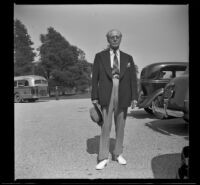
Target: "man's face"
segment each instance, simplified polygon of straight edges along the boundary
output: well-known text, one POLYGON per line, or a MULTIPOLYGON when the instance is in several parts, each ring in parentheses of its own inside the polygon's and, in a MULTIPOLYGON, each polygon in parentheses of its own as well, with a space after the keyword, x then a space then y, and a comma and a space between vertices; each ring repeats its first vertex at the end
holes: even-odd
POLYGON ((119 32, 115 30, 113 30, 110 34, 109 38, 108 36, 108 41, 110 45, 111 48, 114 49, 118 49, 121 42, 121 37, 119 32))

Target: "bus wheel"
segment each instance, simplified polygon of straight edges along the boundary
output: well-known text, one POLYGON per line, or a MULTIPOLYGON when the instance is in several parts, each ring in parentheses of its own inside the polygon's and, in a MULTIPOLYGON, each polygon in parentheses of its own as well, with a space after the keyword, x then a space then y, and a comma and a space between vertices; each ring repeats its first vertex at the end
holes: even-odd
POLYGON ((20 95, 19 94, 15 94, 15 98, 14 96, 15 100, 15 102, 18 103, 22 102, 22 99, 20 95))

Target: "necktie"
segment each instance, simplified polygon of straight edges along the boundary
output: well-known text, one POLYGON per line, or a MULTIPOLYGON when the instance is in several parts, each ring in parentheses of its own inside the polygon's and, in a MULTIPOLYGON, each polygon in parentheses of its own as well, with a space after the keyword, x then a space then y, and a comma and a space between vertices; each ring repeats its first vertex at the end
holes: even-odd
POLYGON ((114 53, 113 66, 113 72, 112 70, 113 76, 115 74, 119 74, 119 69, 118 64, 119 66, 118 61, 117 55, 115 50, 114 49, 114 53))

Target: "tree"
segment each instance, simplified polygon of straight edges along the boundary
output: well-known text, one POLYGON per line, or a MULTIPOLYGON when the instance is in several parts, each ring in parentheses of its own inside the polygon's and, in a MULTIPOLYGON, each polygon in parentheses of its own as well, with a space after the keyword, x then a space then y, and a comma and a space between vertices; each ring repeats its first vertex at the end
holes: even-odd
POLYGON ((40 57, 40 63, 38 66, 38 71, 42 72, 49 82, 49 86, 64 86, 70 88, 76 87, 76 89, 82 91, 89 86, 89 81, 88 76, 90 75, 89 67, 85 59, 85 55, 84 51, 75 46, 71 45, 65 38, 52 27, 47 28, 47 34, 41 34, 40 39, 42 43, 40 47, 38 48, 40 57))
POLYGON ((14 22, 14 73, 16 76, 23 75, 32 74, 32 70, 33 66, 32 62, 34 61, 34 56, 35 58, 36 54, 33 50, 35 49, 30 46, 34 44, 33 43, 30 38, 30 35, 29 35, 25 26, 20 20, 16 19, 14 22))
POLYGON ((45 34, 41 34, 40 39, 42 43, 42 44, 38 49, 40 53, 40 56, 41 64, 45 70, 47 80, 48 79, 50 79, 52 75, 54 70, 58 70, 62 71, 66 69, 69 64, 70 66, 73 62, 74 58, 72 51, 70 51, 70 46, 69 42, 65 40, 65 38, 53 28, 51 27, 48 28, 48 32, 45 36, 45 34))
POLYGON ((77 65, 78 70, 78 74, 75 73, 74 80, 75 86, 77 90, 78 91, 83 92, 90 87, 91 83, 91 64, 89 63, 85 60, 79 60, 78 64, 77 65))

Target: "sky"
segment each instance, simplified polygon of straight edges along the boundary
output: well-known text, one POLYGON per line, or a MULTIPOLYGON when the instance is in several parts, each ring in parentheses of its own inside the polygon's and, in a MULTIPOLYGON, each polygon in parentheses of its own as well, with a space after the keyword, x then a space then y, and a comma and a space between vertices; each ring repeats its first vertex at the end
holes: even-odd
POLYGON ((107 44, 106 33, 112 29, 119 29, 122 33, 122 41, 119 49, 133 56, 134 61, 138 68, 140 73, 143 67, 151 63, 167 61, 180 61, 189 62, 189 39, 188 6, 187 4, 177 5, 173 5, 129 4, 106 4, 102 5, 88 4, 71 5, 67 4, 59 5, 18 5, 14 4, 14 19, 18 19, 25 25, 33 43, 32 47, 36 49, 41 45, 40 39, 40 34, 47 34, 47 28, 52 27, 58 32, 72 45, 76 46, 84 51, 88 62, 93 63, 95 54, 106 48, 108 43, 107 44))

